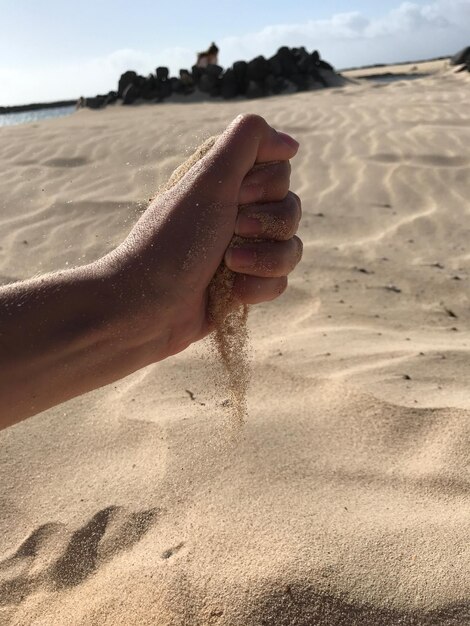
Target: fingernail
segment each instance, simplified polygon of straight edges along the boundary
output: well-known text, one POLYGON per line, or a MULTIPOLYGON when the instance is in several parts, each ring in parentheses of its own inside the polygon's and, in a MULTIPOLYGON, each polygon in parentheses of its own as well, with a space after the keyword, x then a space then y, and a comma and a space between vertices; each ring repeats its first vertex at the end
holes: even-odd
POLYGON ((278 131, 278 134, 285 143, 294 149, 298 149, 300 144, 292 137, 286 133, 278 131))
POLYGON ((235 234, 246 237, 260 235, 262 232, 262 224, 258 219, 241 214, 237 218, 235 229, 235 234))
POLYGON ((254 250, 247 248, 230 248, 226 251, 225 258, 225 262, 230 268, 235 270, 240 269, 252 267, 256 261, 256 253, 254 250))

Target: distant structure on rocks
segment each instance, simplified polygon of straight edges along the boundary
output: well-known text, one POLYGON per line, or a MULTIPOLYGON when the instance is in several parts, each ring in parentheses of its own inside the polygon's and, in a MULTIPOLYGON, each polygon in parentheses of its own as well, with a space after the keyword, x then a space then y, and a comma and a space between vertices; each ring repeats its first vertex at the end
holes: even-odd
POLYGON ((219 49, 213 41, 211 45, 207 51, 203 52, 197 53, 197 59, 196 66, 200 68, 204 68, 210 65, 217 65, 218 61, 218 57, 219 49))
POLYGON ((84 106, 95 109, 119 102, 128 105, 141 101, 161 103, 173 95, 183 99, 193 94, 197 94, 212 98, 232 99, 236 97, 257 98, 274 95, 342 85, 347 81, 341 75, 337 74, 332 66, 321 58, 318 51, 308 52, 304 47, 296 48, 281 47, 270 59, 260 55, 250 61, 237 61, 229 68, 225 70, 215 62, 219 51, 214 42, 206 52, 198 54, 197 63, 189 70, 181 69, 178 77, 170 77, 168 67, 157 67, 155 73, 145 77, 131 70, 125 72, 120 77, 117 90, 90 98, 81 98, 76 106, 84 106))

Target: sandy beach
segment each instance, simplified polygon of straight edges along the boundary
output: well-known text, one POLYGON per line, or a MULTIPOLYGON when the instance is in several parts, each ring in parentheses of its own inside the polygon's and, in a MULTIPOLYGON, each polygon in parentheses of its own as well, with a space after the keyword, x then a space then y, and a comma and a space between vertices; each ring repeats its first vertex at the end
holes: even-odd
POLYGON ((234 443, 227 427, 227 407, 210 357, 202 345, 0 432, 0 624, 7 626, 392 626, 470 625, 470 247, 470 75, 439 66, 429 77, 385 85, 364 81, 338 88, 246 101, 108 107, 102 111, 82 110, 66 118, 0 129, 0 284, 95 260, 121 242, 155 190, 204 139, 221 131, 239 112, 254 112, 300 141, 301 147, 292 165, 292 189, 302 198, 304 257, 280 300, 251 309, 252 378, 248 396, 248 417, 239 441, 234 443))

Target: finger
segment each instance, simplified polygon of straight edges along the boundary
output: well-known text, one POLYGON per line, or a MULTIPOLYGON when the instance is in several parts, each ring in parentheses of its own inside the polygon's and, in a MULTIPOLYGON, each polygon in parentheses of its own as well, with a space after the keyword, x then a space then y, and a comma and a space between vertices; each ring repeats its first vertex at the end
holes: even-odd
POLYGON ((289 189, 291 168, 289 161, 278 161, 269 163, 256 164, 245 177, 241 186, 238 201, 240 205, 262 202, 274 202, 282 200, 286 197, 289 189))
POLYGON ((235 227, 235 234, 247 238, 261 238, 273 240, 287 240, 293 237, 297 231, 301 217, 301 202, 299 197, 292 192, 288 192, 287 196, 280 202, 261 204, 248 205, 240 207, 235 227))
MULTIPOLYGON (((202 195, 209 195, 212 201, 216 195, 220 201, 222 205, 227 205, 227 198, 238 198, 241 184, 245 177, 256 163, 264 163, 276 161, 289 161, 297 152, 299 144, 287 134, 276 132, 261 116, 249 114, 238 116, 219 137, 209 152, 198 161, 187 175, 185 183, 190 184, 194 183, 202 195), (218 183, 214 189, 214 179, 218 183)), ((222 208, 222 214, 225 218, 226 211, 222 208)))
POLYGON ((287 289, 288 280, 286 276, 273 278, 262 278, 241 274, 237 274, 233 286, 233 293, 239 301, 245 304, 256 304, 273 300, 281 295, 287 289))
POLYGON ((288 275, 300 261, 302 254, 302 242, 297 236, 285 241, 251 241, 247 239, 243 240, 234 247, 229 247, 225 254, 225 263, 232 271, 259 277, 280 277, 288 275))
POLYGON ((246 138, 250 136, 253 153, 256 149, 256 155, 253 154, 250 158, 251 165, 247 168, 245 163, 240 163, 239 166, 244 169, 244 174, 256 163, 263 163, 276 160, 284 161, 293 158, 297 152, 299 146, 298 142, 287 134, 282 132, 278 132, 268 125, 266 121, 260 116, 252 114, 245 114, 237 117, 227 129, 223 136, 226 135, 228 141, 235 143, 241 139, 244 143, 246 138))
POLYGON ((233 236, 239 207, 240 184, 256 163, 290 160, 296 153, 299 144, 287 136, 278 134, 262 117, 254 115, 245 115, 237 118, 211 146, 207 145, 197 152, 196 163, 191 157, 178 174, 178 182, 157 196, 126 239, 122 253, 134 263, 139 263, 144 251, 152 264, 157 256, 177 270, 184 268, 192 285, 207 286, 220 263, 233 236), (150 238, 157 241, 157 235, 159 244, 156 252, 150 238))

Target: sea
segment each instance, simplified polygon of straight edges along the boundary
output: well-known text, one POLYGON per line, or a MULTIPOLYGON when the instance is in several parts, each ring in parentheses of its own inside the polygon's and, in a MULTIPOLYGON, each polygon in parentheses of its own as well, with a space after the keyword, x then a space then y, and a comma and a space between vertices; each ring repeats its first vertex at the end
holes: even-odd
POLYGON ((75 112, 75 105, 66 106, 33 110, 14 113, 0 114, 0 127, 17 125, 19 124, 28 123, 67 116, 75 112))

